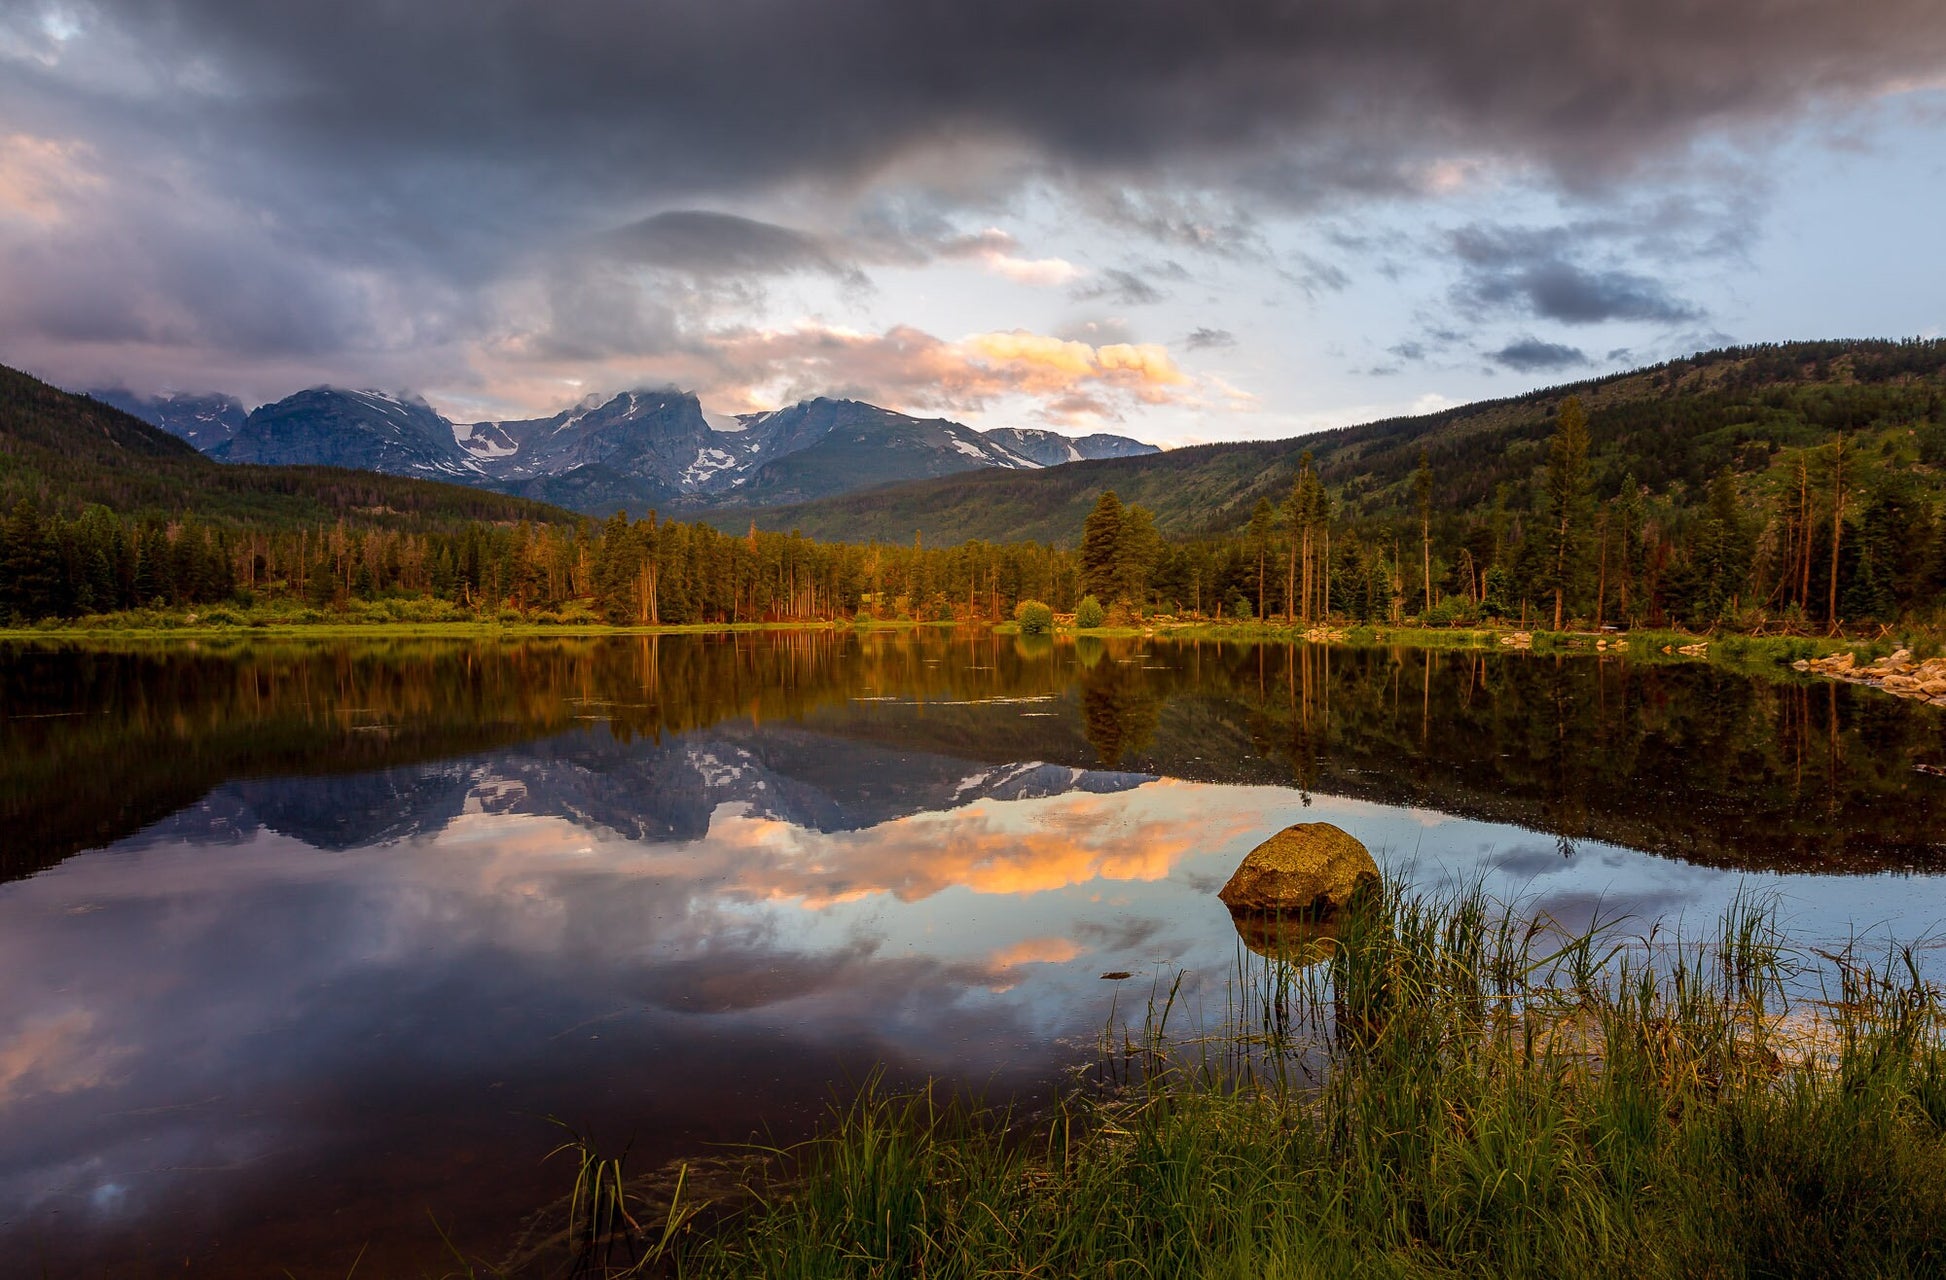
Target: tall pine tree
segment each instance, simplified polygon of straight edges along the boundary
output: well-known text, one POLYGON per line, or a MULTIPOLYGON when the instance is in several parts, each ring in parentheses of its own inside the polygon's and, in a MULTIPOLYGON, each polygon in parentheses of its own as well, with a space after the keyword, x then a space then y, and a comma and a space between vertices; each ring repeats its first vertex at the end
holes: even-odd
POLYGON ((1549 575, 1554 602, 1554 630, 1561 630, 1565 621, 1566 598, 1575 581, 1582 546, 1589 443, 1585 414, 1579 398, 1570 396, 1562 403, 1550 447, 1547 480, 1551 571, 1549 575))
POLYGON ((1119 551, 1125 512, 1114 490, 1104 490, 1084 524, 1081 552, 1081 565, 1084 593, 1095 595, 1098 599, 1111 600, 1116 599, 1119 551))

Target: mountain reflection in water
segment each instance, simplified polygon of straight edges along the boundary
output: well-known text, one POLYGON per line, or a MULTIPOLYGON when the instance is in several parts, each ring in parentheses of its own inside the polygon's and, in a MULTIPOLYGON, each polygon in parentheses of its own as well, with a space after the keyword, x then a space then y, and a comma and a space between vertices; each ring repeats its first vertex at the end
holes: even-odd
POLYGON ((560 1115, 643 1167, 752 1136, 800 1133, 833 1093, 882 1064, 896 1081, 942 1077, 1007 1092, 1045 1088, 1103 1025, 1115 970, 1137 973, 1124 1004, 1184 968, 1189 998, 1220 1005, 1239 939, 1214 891, 1253 844, 1292 820, 1332 820, 1428 886, 1475 880, 1573 923, 1600 911, 1709 919, 1742 886, 1776 890, 1801 937, 1925 933, 1945 905, 1946 781, 1912 767, 1946 762, 1946 715, 1852 689, 1601 659, 1135 642, 1028 643, 990 635, 802 632, 644 639, 5 649, 0 659, 0 960, 10 980, 0 997, 0 1249, 48 1272, 344 1275, 362 1246, 373 1274, 440 1265, 429 1213, 466 1248, 493 1258, 520 1215, 564 1188, 562 1169, 540 1166, 560 1115))

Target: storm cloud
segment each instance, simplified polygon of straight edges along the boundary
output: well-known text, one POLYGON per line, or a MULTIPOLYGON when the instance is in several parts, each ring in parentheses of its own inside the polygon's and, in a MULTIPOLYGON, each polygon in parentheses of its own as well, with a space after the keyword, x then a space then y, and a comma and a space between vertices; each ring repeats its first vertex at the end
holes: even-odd
MULTIPOLYGON (((586 0, 569 8, 520 0, 344 0, 332 5, 265 5, 253 0, 100 0, 69 21, 104 26, 145 74, 113 95, 139 103, 143 79, 178 90, 177 116, 237 143, 271 146, 335 173, 361 167, 381 181, 422 183, 427 160, 496 169, 520 195, 631 187, 640 195, 724 194, 803 177, 856 180, 908 153, 978 140, 1102 170, 1217 159, 1239 162, 1262 182, 1370 184, 1410 173, 1414 159, 1463 153, 1515 155, 1581 178, 1628 165, 1706 125, 1762 121, 1822 96, 1873 92, 1893 80, 1935 72, 1946 49, 1946 25, 1934 0, 1882 0, 1867 7, 1791 0, 1590 0, 1504 0, 1487 10, 1426 0, 1289 4, 1268 0, 1002 0, 975 6, 940 0, 736 0, 703 6, 586 0)), ((31 51, 55 40, 44 17, 63 6, 30 6, 15 18, 12 43, 31 51)), ((29 69, 27 92, 75 88, 71 77, 29 69)))
POLYGON ((1659 281, 1637 272, 1614 267, 1587 266, 1575 258, 1583 249, 1570 229, 1533 230, 1468 227, 1453 234, 1453 248, 1465 271, 1455 295, 1464 308, 1478 312, 1509 308, 1535 317, 1572 324, 1592 324, 1615 320, 1674 323, 1701 319, 1701 310, 1671 294, 1659 281))
POLYGON ((700 210, 675 210, 656 214, 598 236, 598 247, 617 257, 667 269, 704 274, 758 275, 810 270, 848 278, 858 276, 858 265, 818 237, 794 229, 730 214, 700 210))
MULTIPOLYGON (((1144 307, 1168 301, 1152 277, 1021 244, 999 227, 1017 199, 1046 198, 1125 238, 1222 263, 1273 263, 1312 297, 1346 288, 1344 267, 1271 250, 1265 221, 1389 200, 1430 200, 1497 172, 1585 201, 1619 184, 1707 170, 1698 149, 1938 79, 1946 63, 1946 17, 1935 0, 1884 0, 1862 8, 1826 0, 1503 0, 1485 9, 1436 1, 1000 0, 977 6, 942 0, 726 0, 710 4, 513 0, 344 0, 331 6, 232 0, 26 0, 0 10, 0 355, 55 372, 140 375, 200 363, 210 384, 336 369, 387 382, 474 379, 492 352, 604 359, 692 351, 722 325, 748 327, 767 289, 825 282, 865 295, 882 268, 969 262, 1013 285, 1144 307)), ((1455 247, 1465 308, 1561 323, 1693 323, 1705 313, 1638 263, 1489 233, 1455 247)), ((866 326, 890 334, 913 317, 886 315, 866 326)))
POLYGON ((1546 342, 1529 336, 1513 342, 1491 354, 1489 358, 1510 369, 1520 372, 1554 371, 1588 364, 1588 357, 1584 351, 1567 345, 1546 342))

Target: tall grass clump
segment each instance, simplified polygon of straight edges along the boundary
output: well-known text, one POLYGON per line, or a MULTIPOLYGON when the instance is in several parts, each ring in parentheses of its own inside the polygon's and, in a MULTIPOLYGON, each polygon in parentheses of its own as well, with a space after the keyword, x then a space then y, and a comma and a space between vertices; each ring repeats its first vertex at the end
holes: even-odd
POLYGON ((1628 934, 1613 920, 1576 933, 1470 893, 1434 898, 1389 889, 1304 952, 1308 966, 1240 952, 1229 1001, 1210 1026, 1171 1030, 1176 991, 1153 999, 1143 1024, 1107 1036, 1086 1083, 1031 1117, 938 1096, 866 1090, 811 1141, 778 1154, 710 1231, 679 1242, 668 1265, 690 1276, 1545 1277, 1924 1276, 1946 1274, 1946 1065, 1939 997, 1908 950, 1879 958, 1792 951, 1766 903, 1739 899, 1710 937, 1628 934))

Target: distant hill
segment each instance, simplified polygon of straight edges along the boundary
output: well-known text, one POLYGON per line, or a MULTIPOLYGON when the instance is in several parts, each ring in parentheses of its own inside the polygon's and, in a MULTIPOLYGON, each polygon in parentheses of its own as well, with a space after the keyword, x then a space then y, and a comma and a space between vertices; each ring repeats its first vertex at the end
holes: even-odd
MULTIPOLYGON (((1875 457, 1898 456, 1913 482, 1936 489, 1946 486, 1946 341, 1857 341, 1729 348, 1644 369, 1425 415, 1385 420, 1286 440, 1215 444, 1024 472, 985 471, 879 488, 754 512, 759 527, 834 539, 908 541, 919 531, 930 545, 977 539, 1075 542, 1089 508, 1104 488, 1153 511, 1159 530, 1174 537, 1233 532, 1245 525, 1258 499, 1286 497, 1302 453, 1311 452, 1346 518, 1392 519, 1409 509, 1411 476, 1424 449, 1432 467, 1436 520, 1498 508, 1515 514, 1530 508, 1559 404, 1577 394, 1589 412, 1593 490, 1608 495, 1630 471, 1649 492, 1687 503, 1727 466, 1753 494, 1772 467, 1781 474, 1797 450, 1825 444, 1841 432, 1872 434, 1875 457)), ((747 526, 748 514, 704 518, 725 528, 747 526)))
POLYGON ((119 390, 95 395, 188 441, 221 461, 284 465, 326 465, 448 481, 497 490, 598 515, 655 508, 668 513, 814 500, 870 486, 985 469, 1031 469, 1084 459, 1156 452, 1154 446, 1110 434, 1071 439, 1050 431, 1007 428, 981 432, 949 420, 918 418, 855 401, 817 398, 769 412, 731 416, 706 413, 693 393, 647 388, 593 397, 547 418, 454 424, 416 396, 316 386, 250 412, 229 396, 142 396, 119 390))
POLYGON ((0 365, 0 505, 9 510, 21 498, 32 498, 44 511, 76 509, 97 502, 125 513, 241 520, 280 525, 333 520, 346 515, 383 523, 446 524, 467 521, 567 520, 569 513, 506 495, 367 472, 320 467, 227 466, 206 457, 183 440, 102 401, 60 390, 25 374, 0 365))

